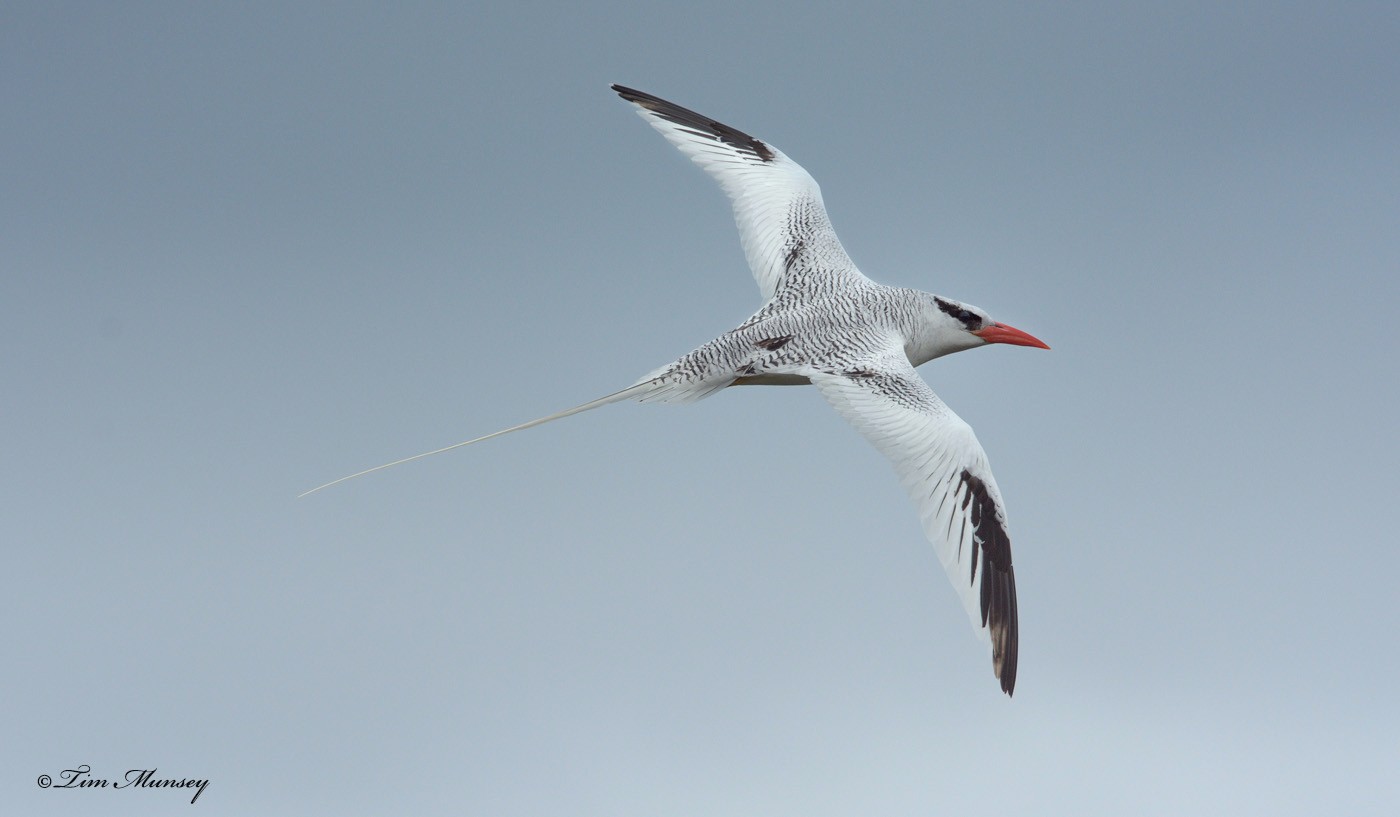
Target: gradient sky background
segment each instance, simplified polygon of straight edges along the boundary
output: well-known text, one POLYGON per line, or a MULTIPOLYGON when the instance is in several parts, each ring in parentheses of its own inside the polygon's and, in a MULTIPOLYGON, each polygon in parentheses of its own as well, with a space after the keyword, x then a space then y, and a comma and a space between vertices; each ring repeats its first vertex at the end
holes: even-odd
POLYGON ((1383 3, 868 4, 846 11, 803 3, 707 2, 690 8, 613 4, 132 4, 8 3, 0 13, 0 436, 0 626, 6 658, 0 697, 0 810, 8 814, 933 815, 1393 814, 1400 797, 1396 503, 1400 209, 1400 4, 1383 3), (848 251, 869 277, 972 302, 1051 343, 1053 352, 995 346, 933 362, 921 374, 980 433, 1009 506, 1020 592, 1022 663, 1015 699, 1003 696, 907 500, 886 462, 809 389, 743 389, 684 407, 623 404, 297 498, 298 492, 355 470, 488 432, 608 393, 742 321, 759 304, 722 194, 606 88, 613 81, 654 92, 769 140, 813 172, 848 251), (184 792, 41 791, 34 780, 86 762, 103 778, 141 767, 212 781, 193 810, 184 792))

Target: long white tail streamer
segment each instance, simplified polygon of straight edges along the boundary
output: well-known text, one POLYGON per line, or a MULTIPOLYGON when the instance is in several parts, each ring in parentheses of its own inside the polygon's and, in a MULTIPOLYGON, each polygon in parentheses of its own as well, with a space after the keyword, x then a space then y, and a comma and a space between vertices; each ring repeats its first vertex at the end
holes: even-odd
POLYGON ((553 414, 469 440, 411 456, 348 475, 316 487, 297 496, 301 498, 343 482, 381 470, 497 437, 510 433, 527 429, 606 405, 633 397, 655 386, 653 381, 647 380, 601 398, 553 414))

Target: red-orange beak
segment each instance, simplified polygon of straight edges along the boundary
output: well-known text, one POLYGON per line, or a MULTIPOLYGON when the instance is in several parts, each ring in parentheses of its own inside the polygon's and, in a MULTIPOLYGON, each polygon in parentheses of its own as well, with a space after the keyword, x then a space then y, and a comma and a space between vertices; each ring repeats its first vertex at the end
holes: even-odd
POLYGON ((1042 341, 1023 331, 1005 324, 994 323, 979 330, 975 330, 971 333, 976 335, 988 343, 999 343, 1049 349, 1051 348, 1042 341))

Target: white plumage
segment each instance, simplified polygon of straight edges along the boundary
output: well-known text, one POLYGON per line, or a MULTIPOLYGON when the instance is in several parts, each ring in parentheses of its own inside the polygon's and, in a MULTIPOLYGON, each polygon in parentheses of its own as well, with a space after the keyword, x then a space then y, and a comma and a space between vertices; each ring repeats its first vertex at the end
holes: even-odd
POLYGON ((1049 348, 1035 337, 991 319, 979 308, 923 292, 877 284, 860 273, 848 257, 828 218, 818 185, 802 167, 771 146, 738 130, 651 95, 616 85, 612 88, 671 143, 714 178, 730 199, 746 256, 764 300, 760 309, 741 325, 614 394, 528 423, 343 477, 313 491, 371 472, 627 399, 651 402, 692 402, 731 385, 812 384, 835 409, 890 460, 918 509, 924 528, 976 628, 991 645, 995 672, 1005 693, 1013 692, 1017 672, 1018 624, 1014 574, 1004 506, 984 452, 969 426, 948 408, 915 372, 915 366, 946 354, 995 342, 1049 348))

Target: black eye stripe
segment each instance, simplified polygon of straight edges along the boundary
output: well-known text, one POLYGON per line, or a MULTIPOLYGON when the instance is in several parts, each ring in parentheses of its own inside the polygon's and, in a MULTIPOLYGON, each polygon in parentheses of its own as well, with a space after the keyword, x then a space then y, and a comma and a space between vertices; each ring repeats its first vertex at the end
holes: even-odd
POLYGON ((973 329, 980 327, 982 323, 982 319, 974 313, 953 303, 940 298, 935 298, 940 310, 963 323, 966 328, 973 329))

